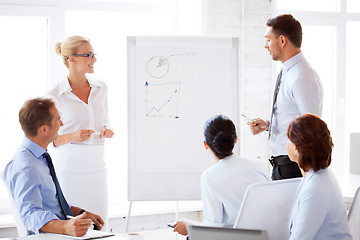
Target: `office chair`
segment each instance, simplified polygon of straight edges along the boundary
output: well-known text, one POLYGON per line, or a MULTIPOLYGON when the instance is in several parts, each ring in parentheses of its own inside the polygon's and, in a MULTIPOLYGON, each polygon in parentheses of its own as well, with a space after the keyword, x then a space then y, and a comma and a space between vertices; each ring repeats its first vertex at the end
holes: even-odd
POLYGON ((19 237, 24 237, 28 235, 30 234, 24 225, 16 206, 13 195, 12 194, 10 191, 10 189, 6 186, 5 181, 4 173, 1 171, 0 170, 0 175, 3 182, 7 191, 11 206, 12 210, 14 216, 19 237))
POLYGON ((350 209, 348 213, 348 219, 351 233, 353 237, 353 239, 360 239, 360 187, 359 187, 356 192, 353 199, 350 209))
POLYGON ((255 183, 250 185, 247 189, 243 198, 243 199, 234 228, 253 229, 257 229, 266 230, 270 240, 288 240, 290 236, 289 231, 289 219, 293 202, 297 188, 302 178, 296 178, 294 179, 279 180, 275 181, 262 183, 255 183))

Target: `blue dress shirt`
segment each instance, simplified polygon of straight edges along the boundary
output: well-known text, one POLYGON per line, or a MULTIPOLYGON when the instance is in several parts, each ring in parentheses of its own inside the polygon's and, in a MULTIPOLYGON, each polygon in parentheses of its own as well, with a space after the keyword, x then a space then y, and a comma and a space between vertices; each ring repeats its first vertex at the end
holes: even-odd
POLYGON ((52 220, 64 220, 58 200, 56 196, 56 189, 47 164, 46 160, 42 155, 46 150, 39 145, 25 137, 22 144, 18 149, 13 158, 7 165, 4 172, 6 185, 10 190, 14 197, 15 203, 26 228, 35 233, 39 233, 39 230, 47 223, 52 220))
POLYGON ((302 180, 298 188, 296 197, 290 219, 290 240, 307 240, 311 239, 318 240, 350 240, 352 239, 347 218, 346 210, 341 191, 335 177, 329 169, 324 169, 314 172, 312 168, 302 180))

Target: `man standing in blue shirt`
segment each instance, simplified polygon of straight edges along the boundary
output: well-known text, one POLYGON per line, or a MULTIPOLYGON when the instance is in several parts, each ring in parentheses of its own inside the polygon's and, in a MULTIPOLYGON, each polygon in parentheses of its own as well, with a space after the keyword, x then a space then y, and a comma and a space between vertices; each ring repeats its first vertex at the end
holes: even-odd
POLYGON ((323 88, 319 76, 306 60, 301 50, 302 36, 302 28, 300 23, 291 14, 284 14, 268 20, 265 36, 266 41, 265 46, 274 61, 281 61, 283 65, 278 77, 274 92, 272 112, 269 120, 265 120, 258 118, 254 119, 248 123, 253 134, 256 135, 264 131, 268 131, 269 137, 270 152, 271 156, 270 161, 273 167, 272 180, 301 177, 302 175, 297 163, 291 161, 287 155, 286 146, 287 140, 286 131, 289 124, 296 116, 308 113, 316 114, 321 117, 323 105, 323 88))
POLYGON ((58 111, 53 100, 46 98, 37 98, 26 101, 19 113, 19 120, 25 135, 24 140, 12 159, 5 168, 5 181, 7 186, 13 195, 15 203, 25 226, 30 232, 35 233, 45 232, 77 236, 84 236, 93 222, 99 230, 101 229, 104 223, 103 219, 97 215, 77 207, 68 205, 63 195, 54 170, 51 159, 46 150, 49 144, 57 138, 59 128, 63 125, 58 111), (68 219, 68 215, 78 217, 68 219))

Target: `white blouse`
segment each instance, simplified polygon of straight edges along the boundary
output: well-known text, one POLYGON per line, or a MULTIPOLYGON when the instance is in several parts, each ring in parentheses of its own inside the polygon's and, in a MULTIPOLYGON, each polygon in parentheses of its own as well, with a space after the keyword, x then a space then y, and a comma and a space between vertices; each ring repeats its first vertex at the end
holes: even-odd
POLYGON ((201 191, 203 206, 203 210, 204 226, 233 227, 245 192, 249 185, 256 182, 264 182, 270 180, 264 169, 263 165, 260 161, 241 157, 233 154, 221 160, 217 163, 203 172, 201 178, 201 191))
POLYGON ((296 199, 294 202, 289 223, 290 233, 290 240, 305 240, 309 239, 320 240, 350 240, 352 239, 347 218, 346 210, 341 191, 336 179, 330 169, 322 169, 316 172, 315 173, 312 168, 301 181, 297 191, 296 199))
POLYGON ((107 93, 109 87, 103 82, 98 80, 87 78, 91 89, 87 104, 80 99, 74 94, 72 93, 72 89, 67 79, 66 78, 58 84, 51 90, 47 93, 56 99, 56 105, 61 116, 61 119, 64 125, 59 129, 59 135, 71 133, 83 129, 90 129, 96 132, 87 140, 81 143, 76 144, 97 145, 102 145, 104 142, 104 138, 100 139, 99 135, 101 130, 106 126, 109 126, 107 93))

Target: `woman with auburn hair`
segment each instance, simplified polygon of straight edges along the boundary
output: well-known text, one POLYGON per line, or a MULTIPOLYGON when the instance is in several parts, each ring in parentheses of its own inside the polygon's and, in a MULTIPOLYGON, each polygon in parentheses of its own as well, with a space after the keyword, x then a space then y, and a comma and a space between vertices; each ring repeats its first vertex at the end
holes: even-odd
MULTIPOLYGON (((108 88, 106 84, 99 80, 92 78, 88 75, 94 73, 94 65, 97 60, 92 46, 89 39, 81 36, 71 36, 56 44, 55 51, 59 55, 68 71, 68 75, 53 88, 49 92, 55 99, 64 125, 60 128, 58 138, 52 143, 55 147, 54 155, 54 163, 61 186, 65 195, 68 200, 70 205, 83 206, 85 211, 97 212, 104 220, 107 224, 108 208, 108 195, 107 172, 106 165, 104 159, 104 139, 113 137, 114 134, 110 126, 108 115, 108 105, 107 96, 108 88)), ((108 227, 105 224, 104 231, 108 227)))
POLYGON ((345 240, 352 239, 349 228, 345 206, 340 188, 333 173, 328 168, 331 163, 331 156, 333 145, 332 138, 325 122, 321 120, 318 116, 311 114, 305 114, 298 117, 290 123, 287 131, 288 141, 286 148, 289 156, 292 161, 297 162, 303 173, 303 178, 298 187, 289 223, 290 235, 290 240, 309 239, 345 240))

